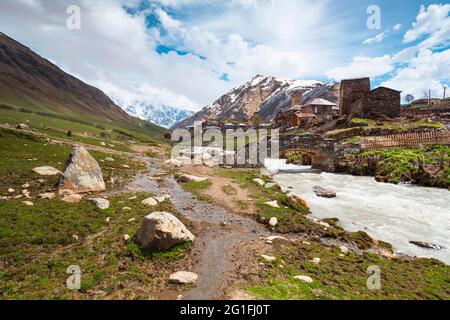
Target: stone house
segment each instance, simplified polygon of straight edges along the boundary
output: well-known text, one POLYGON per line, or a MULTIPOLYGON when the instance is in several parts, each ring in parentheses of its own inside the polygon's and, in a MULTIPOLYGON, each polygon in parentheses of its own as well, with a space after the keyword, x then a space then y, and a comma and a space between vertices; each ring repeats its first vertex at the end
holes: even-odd
POLYGON ((335 113, 335 109, 337 105, 329 101, 324 99, 317 98, 309 102, 302 108, 302 112, 316 115, 318 119, 323 120, 332 120, 335 113))
POLYGON ((370 118, 369 119, 376 118, 396 118, 400 116, 401 107, 400 98, 400 91, 384 87, 378 87, 352 103, 350 108, 352 117, 370 118))
POLYGON ((380 87, 370 91, 370 79, 368 78, 344 80, 341 83, 339 105, 341 116, 345 116, 367 118, 373 119, 384 118, 395 118, 400 116, 401 107, 400 94, 402 92, 386 87, 380 87))

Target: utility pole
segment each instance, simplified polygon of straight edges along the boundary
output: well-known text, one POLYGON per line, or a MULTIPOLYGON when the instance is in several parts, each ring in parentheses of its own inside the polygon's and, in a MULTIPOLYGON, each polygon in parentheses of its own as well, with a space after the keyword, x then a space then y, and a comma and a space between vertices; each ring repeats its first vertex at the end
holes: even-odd
POLYGON ((443 100, 445 100, 446 96, 446 91, 447 87, 445 84, 443 87, 443 100))
POLYGON ((429 90, 428 95, 428 107, 432 106, 431 105, 431 90, 429 90))

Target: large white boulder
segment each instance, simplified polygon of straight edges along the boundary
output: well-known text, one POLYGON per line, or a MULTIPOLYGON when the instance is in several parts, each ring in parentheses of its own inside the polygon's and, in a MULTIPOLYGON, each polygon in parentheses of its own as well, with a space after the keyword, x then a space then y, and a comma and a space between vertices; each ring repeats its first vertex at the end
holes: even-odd
POLYGON ((198 278, 197 274, 191 272, 181 271, 173 274, 169 277, 169 281, 170 283, 179 284, 195 284, 198 278))
POLYGON ((207 178, 205 177, 194 176, 194 175, 183 174, 179 176, 178 179, 179 182, 203 182, 207 180, 207 178))
POLYGON ((154 212, 143 219, 141 226, 137 233, 137 240, 140 244, 142 249, 148 249, 152 248, 164 250, 168 250, 174 246, 180 244, 195 240, 195 236, 184 226, 184 224, 171 214, 166 212, 154 212))
POLYGON ((75 147, 66 163, 66 168, 59 181, 59 189, 65 189, 72 190, 76 192, 83 192, 102 191, 106 189, 101 169, 97 162, 88 152, 84 147, 75 147))
POLYGON ((110 203, 107 199, 99 198, 96 198, 89 200, 99 208, 99 209, 104 210, 108 209, 110 207, 110 203))

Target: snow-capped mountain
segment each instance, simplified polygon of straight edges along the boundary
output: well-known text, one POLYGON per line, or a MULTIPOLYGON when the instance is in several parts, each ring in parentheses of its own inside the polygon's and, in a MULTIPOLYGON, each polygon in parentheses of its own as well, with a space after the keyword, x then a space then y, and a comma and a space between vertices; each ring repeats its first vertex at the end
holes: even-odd
POLYGON ((135 117, 145 120, 149 121, 165 128, 169 128, 176 123, 181 121, 193 115, 194 112, 186 110, 182 110, 177 108, 164 106, 157 106, 153 105, 149 102, 145 101, 134 101, 126 103, 123 102, 118 99, 115 99, 115 102, 125 110, 129 114, 135 117))
POLYGON ((278 112, 286 109, 291 106, 291 94, 294 92, 302 92, 304 101, 315 98, 324 97, 333 102, 337 101, 337 90, 335 84, 326 84, 320 81, 314 80, 291 80, 281 79, 270 76, 258 75, 243 85, 232 90, 221 97, 212 104, 204 108, 194 115, 174 125, 173 128, 181 128, 193 124, 194 121, 225 120, 233 120, 248 121, 258 114, 264 122, 271 122, 278 112))

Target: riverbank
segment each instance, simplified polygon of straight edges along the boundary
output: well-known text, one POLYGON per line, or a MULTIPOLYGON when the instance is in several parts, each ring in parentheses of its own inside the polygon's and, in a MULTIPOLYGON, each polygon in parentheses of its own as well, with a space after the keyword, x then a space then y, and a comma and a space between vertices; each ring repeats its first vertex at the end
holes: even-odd
POLYGON ((423 186, 445 188, 450 188, 450 146, 432 146, 424 148, 398 148, 368 151, 361 152, 356 154, 349 153, 344 155, 337 163, 335 173, 344 173, 361 176, 371 176, 376 177, 377 181, 396 184, 401 183, 412 183, 423 186))

